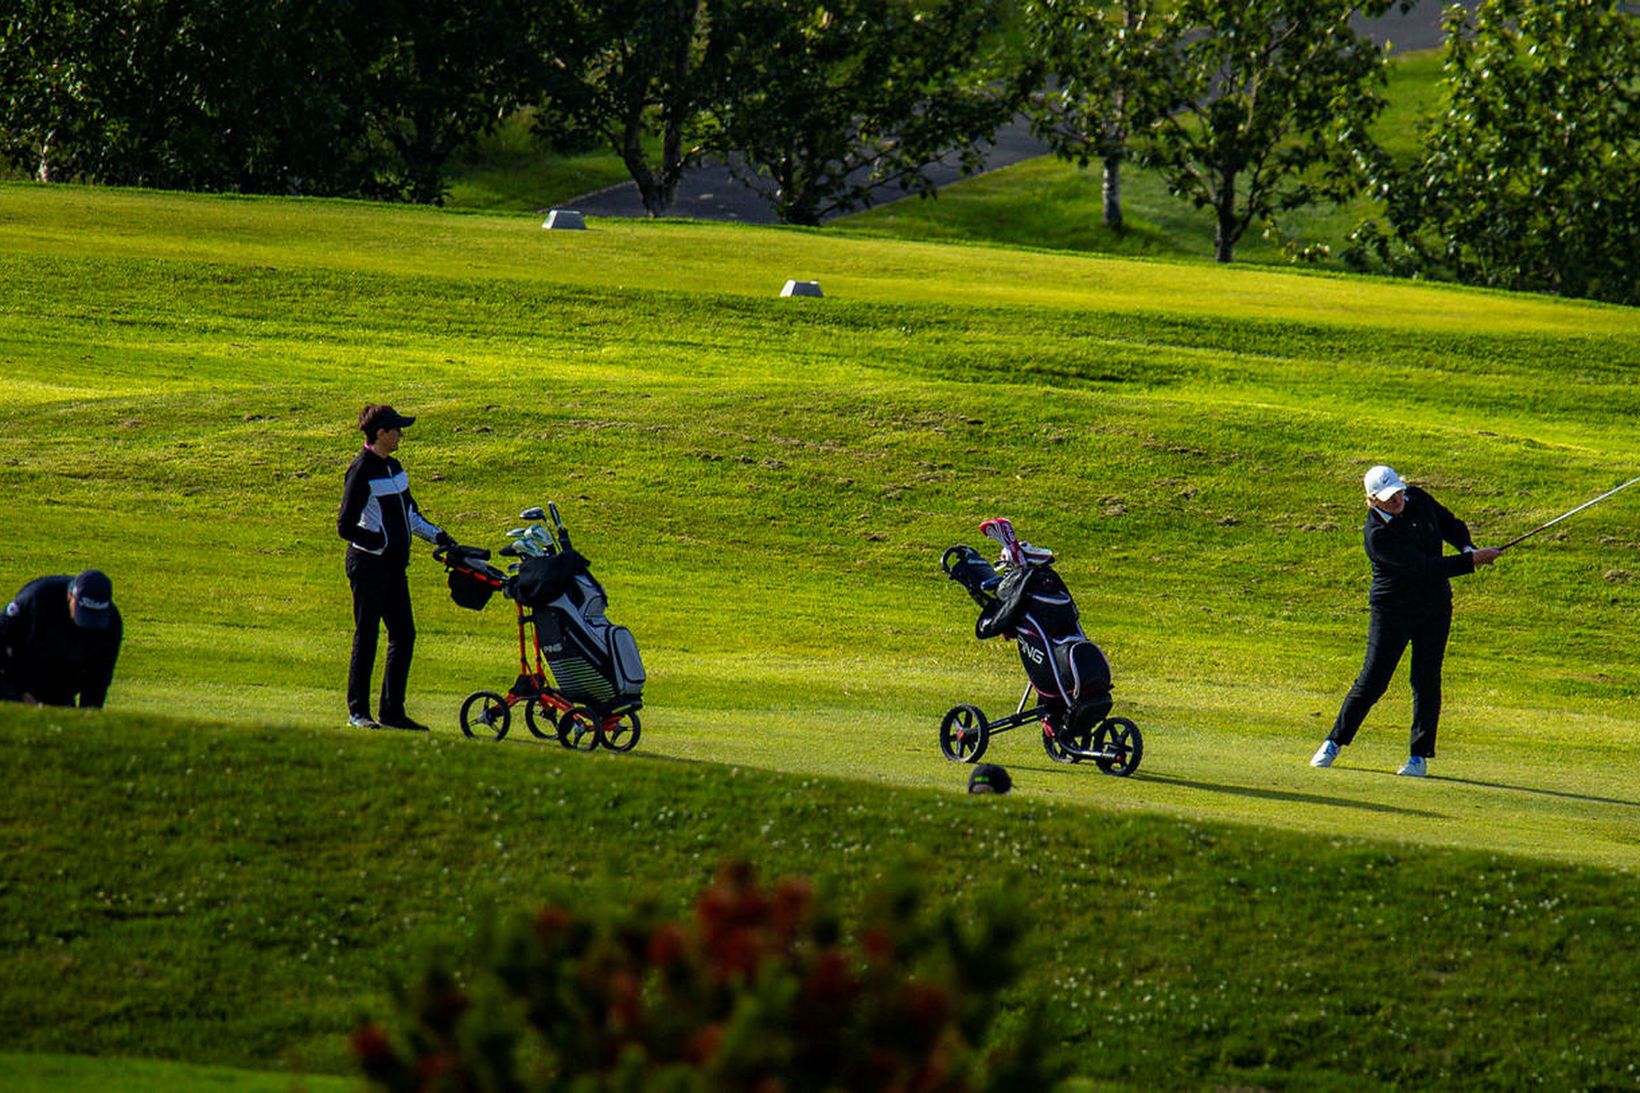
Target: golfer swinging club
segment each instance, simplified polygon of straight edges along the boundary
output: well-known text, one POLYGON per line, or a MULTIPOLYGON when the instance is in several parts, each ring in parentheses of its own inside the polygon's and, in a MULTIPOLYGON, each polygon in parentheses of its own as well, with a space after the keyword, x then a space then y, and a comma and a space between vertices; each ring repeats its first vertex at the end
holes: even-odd
POLYGON ((1410 757, 1397 774, 1415 777, 1427 776, 1427 761, 1434 757, 1441 698, 1441 671, 1452 618, 1451 577, 1472 573, 1477 566, 1492 564, 1501 552, 1496 548, 1475 548, 1466 525, 1421 489, 1408 486, 1391 467, 1378 465, 1363 476, 1369 510, 1364 527, 1364 546, 1373 570, 1366 658, 1361 672, 1345 698, 1331 732, 1311 760, 1312 767, 1331 767, 1341 748, 1350 744, 1374 703, 1383 695, 1408 643, 1412 648, 1410 675, 1413 698, 1410 757), (1463 551, 1456 555, 1442 555, 1442 540, 1463 551))
POLYGON ((411 534, 441 546, 453 546, 453 539, 422 516, 410 492, 407 474, 392 454, 399 446, 404 428, 414 423, 414 417, 400 415, 389 405, 368 404, 361 412, 358 423, 367 443, 347 471, 337 526, 339 535, 348 541, 346 571, 352 588, 355 625, 347 688, 350 726, 364 728, 386 727, 425 731, 427 727, 405 713, 405 691, 416 636, 406 573, 411 534), (388 641, 377 721, 370 716, 370 686, 380 625, 386 624, 388 641))

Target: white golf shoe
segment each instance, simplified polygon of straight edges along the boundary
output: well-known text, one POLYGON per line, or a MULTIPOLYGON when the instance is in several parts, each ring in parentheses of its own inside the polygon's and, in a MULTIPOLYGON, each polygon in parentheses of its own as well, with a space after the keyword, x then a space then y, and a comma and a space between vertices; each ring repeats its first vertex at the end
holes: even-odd
POLYGON ((1329 739, 1324 741, 1310 761, 1310 766, 1318 768, 1326 768, 1331 766, 1339 753, 1339 748, 1337 744, 1329 739))
POLYGON ((1397 770, 1397 775, 1412 777, 1427 777, 1427 766, 1425 758, 1418 756, 1410 756, 1407 762, 1397 770))

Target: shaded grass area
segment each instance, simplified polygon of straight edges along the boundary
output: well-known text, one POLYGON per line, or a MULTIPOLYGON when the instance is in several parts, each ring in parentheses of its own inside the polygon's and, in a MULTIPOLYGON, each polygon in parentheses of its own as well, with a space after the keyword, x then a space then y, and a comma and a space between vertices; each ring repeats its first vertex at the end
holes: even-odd
POLYGON ((985 799, 926 789, 887 793, 867 781, 782 774, 729 765, 574 754, 552 745, 485 745, 389 734, 320 734, 271 725, 231 727, 140 715, 54 713, 0 709, 4 850, 1 1014, 9 1050, 155 1055, 235 1066, 341 1072, 344 1033, 357 1011, 384 1012, 387 989, 434 940, 469 937, 481 918, 530 908, 548 896, 657 894, 679 913, 723 857, 749 857, 767 873, 825 875, 850 910, 876 877, 912 862, 935 900, 967 907, 978 889, 998 883, 1024 893, 1033 925, 1005 1029, 1018 1023, 1026 997, 1050 999, 1059 1051, 1080 1076, 1136 1086, 1353 1084, 1617 1085, 1629 1080, 1628 1016, 1635 1002, 1637 895, 1630 876, 1514 858, 1130 815, 1101 815, 1028 797, 985 799), (119 838, 87 838, 86 816, 119 838))
POLYGON ((451 209, 534 213, 578 195, 628 181, 631 177, 619 157, 604 149, 565 151, 548 148, 533 137, 534 111, 526 108, 506 117, 495 130, 471 142, 451 160, 445 206, 451 209))
POLYGON ((255 1093, 338 1093, 360 1089, 359 1081, 352 1077, 256 1071, 137 1058, 112 1058, 54 1054, 0 1054, 0 1084, 13 1093, 144 1093, 155 1089, 228 1090, 255 1093))

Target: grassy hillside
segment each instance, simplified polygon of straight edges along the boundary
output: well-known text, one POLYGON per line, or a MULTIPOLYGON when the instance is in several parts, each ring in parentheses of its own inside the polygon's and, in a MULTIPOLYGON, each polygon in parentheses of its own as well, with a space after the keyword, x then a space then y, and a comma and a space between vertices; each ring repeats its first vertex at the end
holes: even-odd
MULTIPOLYGON (((1383 459, 1448 500, 1487 543, 1503 539, 1633 475, 1640 318, 1625 309, 1341 277, 879 241, 731 226, 606 222, 585 233, 542 233, 536 221, 329 202, 225 199, 0 185, 0 574, 7 591, 40 572, 109 569, 129 635, 107 718, 51 719, 6 710, 3 898, 12 923, 0 959, 36 978, 71 958, 73 990, 5 988, 4 1049, 116 1052, 239 1065, 338 1062, 332 1032, 412 948, 485 894, 516 904, 571 867, 660 876, 624 854, 701 852, 658 881, 687 892, 722 851, 863 879, 887 844, 923 846, 942 886, 990 874, 985 853, 1028 866, 1051 840, 1070 902, 1097 907, 1125 892, 1111 856, 1130 844, 1155 879, 1184 877, 1213 898, 1136 903, 1158 964, 1060 965, 1036 990, 1111 992, 1071 1041, 1095 1056, 1086 1072, 1134 1082, 1434 1081, 1456 1062, 1501 1084, 1536 1073, 1562 1084, 1617 1083, 1604 1002, 1564 1036, 1513 1023, 1571 1006, 1533 991, 1598 991, 1624 946, 1621 909, 1635 869, 1636 507, 1626 494, 1460 583, 1437 779, 1413 784, 1386 775, 1404 753, 1407 700, 1399 682, 1335 771, 1305 766, 1358 665, 1365 624, 1359 473, 1383 459), (456 609, 425 558, 412 571, 420 629, 411 710, 436 725, 430 741, 341 735, 349 612, 333 518, 359 404, 383 398, 420 417, 402 451, 424 508, 463 541, 498 543, 520 507, 555 497, 643 649, 652 680, 640 758, 589 761, 548 748, 458 742, 454 710, 465 692, 510 681, 508 615, 456 609), (935 568, 940 550, 998 511, 1062 554, 1061 569, 1116 669, 1119 707, 1147 732, 1146 765, 1126 782, 1050 764, 1025 730, 998 738, 990 755, 1015 771, 1014 842, 974 842, 952 810, 965 772, 938 757, 933 729, 954 701, 1011 710, 1022 676, 1011 650, 971 639, 972 606, 935 568), (250 990, 216 950, 228 922, 283 967, 338 921, 336 983, 292 967, 261 1017, 224 1002, 250 990), (1265 971, 1287 951, 1313 954, 1300 970, 1349 980, 1349 1008, 1288 1022, 1296 978, 1265 971), (172 956, 183 1004, 149 1001, 127 957, 152 941, 172 956), (1253 902, 1276 941, 1242 950, 1208 924, 1253 902), (714 816, 704 839, 664 839, 648 827, 675 800, 714 816), (1227 880, 1261 865, 1307 892, 1291 905, 1227 880), (107 912, 112 892, 192 908, 158 918, 107 912), (1440 1017, 1469 1047, 1396 1051, 1440 1017), (1192 831, 1208 830, 1227 856, 1222 872, 1195 873, 1192 831), (573 835, 626 782, 643 786, 590 839, 573 835), (810 845, 752 832, 745 817, 773 810, 810 845), (788 276, 821 279, 825 300, 775 299, 788 276), (1202 1033, 1186 1017, 1222 986, 1228 1003, 1202 1033), (1427 990, 1434 1006, 1403 1025, 1383 1017, 1427 990), (1538 912, 1530 961, 1503 939, 1538 912), (1370 930, 1343 944, 1332 916, 1359 911, 1370 930), (1103 1063, 1089 1045, 1120 1030, 1132 1046, 1103 1063), (226 839, 235 818, 286 851, 226 839), (1137 1008, 1171 998, 1159 1040, 1137 1008), (1386 984, 1417 984, 1381 1011, 1370 998, 1386 984), (100 1016, 82 1024, 54 1009, 89 999, 100 1016), (1243 1012, 1254 981, 1281 1000, 1243 1012), (1354 1013, 1347 1047, 1319 1034, 1354 1013), (1389 858, 1416 869, 1379 889, 1389 858), (735 779, 775 790, 736 798, 735 779)), ((1043 904, 1040 945, 1112 958, 1105 939, 1043 904)))
MULTIPOLYGON (((1214 253, 1214 221, 1211 210, 1194 209, 1188 200, 1171 195, 1158 174, 1130 165, 1122 173, 1124 229, 1118 233, 1102 225, 1102 168, 1097 164, 1084 168, 1047 155, 946 187, 933 199, 906 198, 834 222, 833 229, 872 237, 1001 243, 1012 246, 1211 261, 1214 253)), ((1279 234, 1266 234, 1266 225, 1254 224, 1235 248, 1238 263, 1287 264, 1292 260, 1283 248, 1283 234, 1296 247, 1322 245, 1335 257, 1318 259, 1323 266, 1339 266, 1336 256, 1358 222, 1378 212, 1375 203, 1362 198, 1339 208, 1322 202, 1282 215, 1279 234)), ((1440 50, 1400 54, 1388 65, 1387 107, 1374 126, 1374 136, 1392 155, 1412 156, 1424 122, 1435 110, 1440 94, 1440 50)))

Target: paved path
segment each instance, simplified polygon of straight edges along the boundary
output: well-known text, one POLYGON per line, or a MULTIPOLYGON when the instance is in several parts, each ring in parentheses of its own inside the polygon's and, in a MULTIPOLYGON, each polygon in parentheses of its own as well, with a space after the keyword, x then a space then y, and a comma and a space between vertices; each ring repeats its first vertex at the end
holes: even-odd
MULTIPOLYGON (((674 205, 667 215, 685 218, 767 224, 778 222, 772 206, 764 197, 732 176, 725 165, 713 160, 689 170, 680 183, 674 205)), ((1444 4, 1435 0, 1421 0, 1409 14, 1392 13, 1376 20, 1357 20, 1356 28, 1379 42, 1389 42, 1397 51, 1433 48, 1442 42, 1441 16, 1444 4)), ((562 205, 593 216, 638 217, 645 215, 636 185, 628 182, 570 199, 562 205)), ((1045 154, 1049 149, 1030 134, 1027 124, 1018 120, 999 130, 987 153, 985 170, 993 170, 1045 154)), ((941 187, 962 177, 956 168, 936 165, 924 172, 941 187)), ((879 204, 902 197, 902 191, 890 187, 878 193, 879 204)), ((1477 0, 1464 0, 1465 6, 1473 7, 1477 0)))

